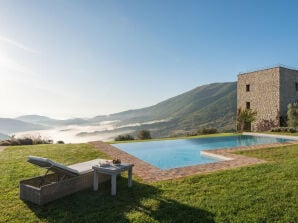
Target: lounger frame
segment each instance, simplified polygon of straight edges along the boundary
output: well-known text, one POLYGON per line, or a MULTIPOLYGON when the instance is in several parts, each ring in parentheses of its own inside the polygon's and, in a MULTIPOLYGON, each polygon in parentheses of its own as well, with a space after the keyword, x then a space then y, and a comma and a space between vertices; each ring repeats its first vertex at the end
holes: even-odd
MULTIPOLYGON (((29 201, 39 205, 43 205, 60 198, 74 193, 83 190, 93 187, 93 171, 82 175, 69 177, 59 180, 59 176, 56 174, 48 174, 45 176, 36 177, 20 181, 19 188, 20 186, 20 193, 19 195, 22 200, 29 201)), ((101 183, 110 180, 110 176, 102 174, 99 178, 100 179, 99 183, 101 183)))

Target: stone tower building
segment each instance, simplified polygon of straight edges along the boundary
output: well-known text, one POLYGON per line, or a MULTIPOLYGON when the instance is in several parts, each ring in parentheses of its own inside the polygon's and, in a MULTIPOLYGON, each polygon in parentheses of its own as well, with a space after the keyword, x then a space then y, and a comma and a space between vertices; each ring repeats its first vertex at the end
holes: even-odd
POLYGON ((287 105, 294 102, 298 101, 298 70, 289 69, 281 66, 247 73, 243 73, 238 75, 237 89, 237 108, 245 109, 248 108, 253 110, 257 112, 257 116, 256 121, 251 125, 252 130, 256 130, 256 124, 263 120, 268 120, 279 121, 279 117, 286 117, 287 111, 287 105))

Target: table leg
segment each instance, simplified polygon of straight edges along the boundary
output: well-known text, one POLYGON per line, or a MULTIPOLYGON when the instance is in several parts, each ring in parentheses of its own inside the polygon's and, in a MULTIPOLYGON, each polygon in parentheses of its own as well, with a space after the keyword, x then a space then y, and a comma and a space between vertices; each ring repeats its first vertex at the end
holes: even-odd
POLYGON ((111 195, 116 195, 116 180, 117 174, 112 174, 111 177, 111 195))
POLYGON ((130 167, 128 171, 128 187, 132 187, 132 167, 130 167))
POLYGON ((96 191, 98 190, 98 175, 96 171, 94 171, 93 182, 93 190, 96 191))

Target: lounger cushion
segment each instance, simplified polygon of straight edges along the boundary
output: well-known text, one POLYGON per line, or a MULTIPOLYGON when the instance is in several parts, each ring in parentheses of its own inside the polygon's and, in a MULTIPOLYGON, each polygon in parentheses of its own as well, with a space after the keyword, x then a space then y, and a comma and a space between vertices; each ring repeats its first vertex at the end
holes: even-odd
POLYGON ((80 173, 81 174, 83 174, 93 171, 92 166, 97 165, 98 165, 100 161, 103 161, 103 159, 95 159, 93 160, 92 160, 80 163, 75 164, 68 166, 68 168, 74 169, 80 173))
POLYGON ((98 165, 100 161, 103 161, 103 159, 97 159, 80 163, 75 164, 68 166, 63 165, 59 163, 53 161, 47 158, 33 156, 29 156, 28 158, 28 162, 40 166, 40 167, 50 169, 51 171, 59 173, 59 172, 63 172, 64 174, 75 175, 81 175, 93 171, 92 166, 97 165, 98 165))

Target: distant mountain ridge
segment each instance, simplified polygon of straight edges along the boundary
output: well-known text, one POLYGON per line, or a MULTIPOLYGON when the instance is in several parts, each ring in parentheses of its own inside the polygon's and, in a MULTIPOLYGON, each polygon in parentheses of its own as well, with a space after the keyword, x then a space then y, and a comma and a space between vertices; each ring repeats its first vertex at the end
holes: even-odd
MULTIPOLYGON (((197 129, 201 127, 213 127, 222 130, 229 130, 233 128, 236 117, 237 85, 236 82, 229 82, 227 83, 215 83, 201 86, 179 95, 171 98, 149 107, 121 112, 106 116, 104 115, 98 116, 88 119, 77 118, 73 119, 61 120, 53 119, 45 116, 35 115, 29 115, 21 116, 15 119, 0 119, 0 132, 7 134, 20 131, 35 130, 40 130, 58 126, 71 125, 97 125, 101 122, 106 121, 113 121, 117 120, 116 125, 121 128, 128 130, 150 129, 155 137, 164 137, 197 129)), ((89 133, 94 135, 94 132, 89 133)))
POLYGON ((15 119, 26 122, 41 124, 56 123, 58 120, 50 118, 45 116, 35 115, 23 115, 25 116, 20 116, 15 119))
POLYGON ((223 130, 230 130, 234 127, 234 123, 236 118, 237 96, 237 82, 228 82, 226 83, 215 83, 201 86, 152 106, 145 108, 133 110, 130 110, 105 116, 98 116, 92 119, 94 121, 121 120, 121 125, 132 123, 147 122, 157 120, 168 120, 168 122, 158 123, 139 127, 138 129, 146 127, 155 132, 155 135, 161 137, 175 134, 179 131, 186 131, 198 129, 198 128, 203 126, 208 127, 214 127, 223 130))
POLYGON ((17 119, 5 118, 0 118, 0 131, 1 133, 9 135, 16 132, 26 131, 33 130, 39 130, 46 129, 46 127, 39 124, 35 124, 18 120, 17 119))
POLYGON ((48 126, 52 126, 67 125, 78 125, 88 123, 87 119, 77 118, 63 120, 53 119, 45 116, 35 115, 25 115, 23 116, 18 117, 15 119, 19 120, 36 124, 48 126))

